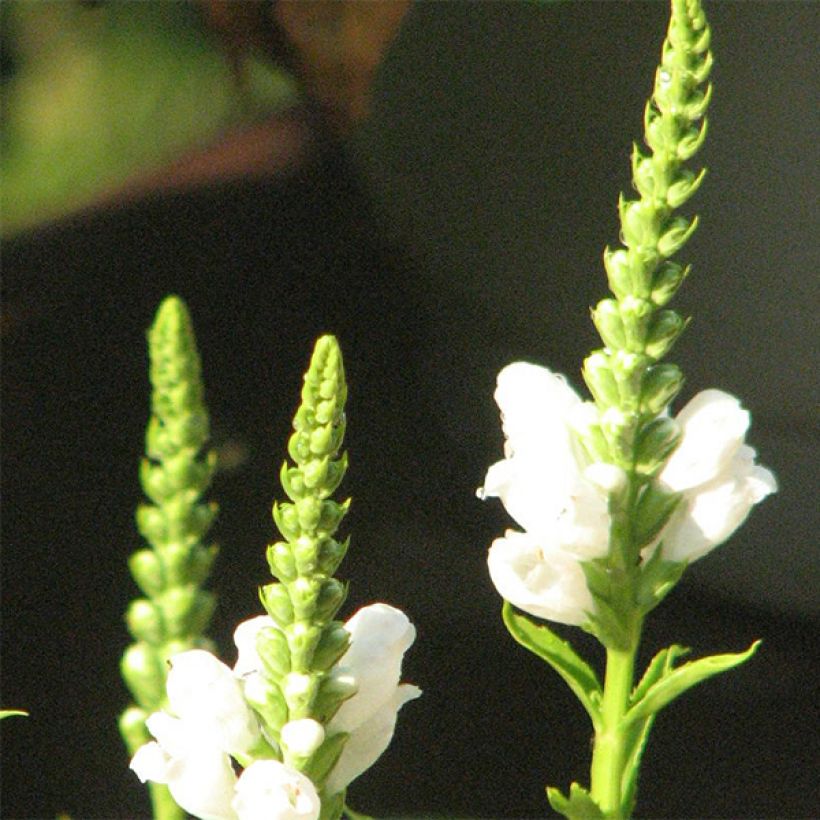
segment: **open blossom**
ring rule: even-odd
[[[593,605],[580,562],[606,555],[609,545],[608,495],[624,480],[623,472],[611,465],[585,463],[574,446],[572,429],[581,429],[596,412],[593,404],[583,402],[562,377],[540,367],[518,361],[500,371],[495,397],[502,414],[506,457],[489,468],[480,497],[497,496],[524,532],[510,531],[492,543],[488,558],[489,574],[500,594],[520,609],[542,618],[572,625],[582,624]],[[733,397],[716,389],[699,393],[676,417],[683,437],[658,477],[660,486],[682,495],[680,506],[662,531],[660,539],[664,557],[677,561],[693,561],[727,539],[745,519],[752,506],[777,488],[772,472],[754,463],[756,452],[744,442],[750,416]]]
[[[664,530],[661,543],[664,557],[675,561],[696,560],[729,538],[743,522],[754,505],[777,489],[776,479],[770,470],[755,463],[756,451],[744,443],[751,417],[734,396],[712,388],[697,394],[676,417],[682,432],[681,442],[668,460],[659,476],[659,483],[669,490],[683,494],[681,504]]]
[[[315,820],[319,817],[321,806],[318,794],[311,780],[304,775],[275,760],[260,760],[252,762],[243,772],[236,783],[232,806],[240,820]]]

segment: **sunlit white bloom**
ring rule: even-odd
[[[328,732],[348,732],[349,736],[339,760],[329,776],[327,787],[330,794],[339,792],[374,763],[387,747],[393,735],[398,711],[404,703],[419,696],[422,691],[413,685],[399,683],[404,653],[414,642],[416,630],[404,613],[386,604],[378,603],[360,609],[344,624],[351,636],[350,647],[334,668],[335,674],[352,678],[357,686],[356,694],[344,702],[328,726]]]
[[[750,420],[749,414],[734,396],[712,388],[697,394],[676,417],[682,432],[681,442],[667,462],[659,476],[659,483],[668,490],[683,493],[682,502],[662,534],[661,543],[664,557],[674,561],[696,560],[729,538],[745,519],[753,506],[778,488],[772,472],[755,463],[756,451],[744,443]]]
[[[314,785],[308,777],[275,760],[260,760],[254,762],[243,771],[236,784],[233,809],[238,820],[316,820],[320,813],[320,800]]]
[[[560,623],[579,625],[586,620],[586,613],[593,611],[593,604],[579,560],[559,548],[546,548],[530,534],[508,530],[503,538],[496,539],[491,546],[488,557],[488,565],[491,578],[500,595],[520,609],[538,617]]]
[[[504,368],[499,375],[495,398],[501,411],[505,440],[505,459],[491,466],[479,494],[484,497],[498,496],[517,523],[549,552],[559,547],[580,558],[586,559],[604,556],[608,550],[609,522],[607,491],[600,486],[601,472],[598,465],[586,465],[581,462],[573,444],[571,432],[575,421],[588,414],[588,409],[562,376],[554,374],[545,368],[518,361]],[[611,484],[618,469],[609,465],[606,479]]]
[[[236,816],[231,806],[236,778],[228,755],[214,743],[213,736],[199,728],[196,723],[175,718],[163,712],[157,712],[148,717],[146,724],[156,741],[145,744],[135,753],[130,765],[142,782],[151,781],[167,785],[175,802],[187,812],[203,820],[233,820]]]

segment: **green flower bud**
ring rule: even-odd
[[[332,621],[324,627],[313,655],[312,666],[319,671],[327,671],[342,657],[349,647],[350,635],[341,622]]]
[[[271,617],[280,627],[284,628],[294,621],[294,611],[287,588],[283,584],[273,583],[263,586],[260,592],[260,599],[265,609]]]
[[[606,347],[617,349],[625,346],[625,332],[619,309],[618,303],[612,299],[601,300],[592,312],[593,321]]]
[[[148,596],[155,596],[165,587],[165,580],[163,570],[160,562],[153,550],[143,549],[131,555],[128,560],[128,564],[131,574],[143,593]]]
[[[337,711],[343,702],[353,696],[357,690],[357,685],[352,677],[345,675],[330,674],[322,677],[313,704],[313,716],[320,722],[326,725]]]
[[[610,290],[620,299],[631,293],[633,288],[631,268],[628,255],[626,250],[620,249],[613,251],[607,247],[604,252],[604,263],[608,278]]]
[[[165,681],[166,669],[157,650],[142,641],[128,647],[123,656],[120,663],[121,673],[132,695],[141,708],[148,711],[153,711],[165,699]]]
[[[647,331],[654,311],[652,303],[646,299],[629,295],[623,299],[619,305],[626,337],[625,344],[619,346],[632,351],[643,351]]]
[[[300,533],[298,518],[294,505],[286,503],[282,504],[274,503],[273,508],[273,517],[277,527],[284,538],[290,542],[296,539]]]
[[[329,459],[327,457],[314,459],[306,463],[303,469],[304,483],[307,488],[312,489],[324,484],[327,477],[328,471]]]
[[[268,678],[263,678],[263,688],[246,686],[244,693],[246,699],[263,720],[267,728],[277,735],[281,728],[289,719],[289,712],[287,703],[283,693],[277,684]]]
[[[167,529],[166,516],[161,508],[147,505],[139,505],[136,512],[136,523],[139,532],[145,540],[152,544],[164,542],[167,538]]]
[[[656,360],[662,358],[671,348],[686,326],[687,322],[675,312],[671,310],[663,310],[656,313],[653,319],[647,335],[645,350],[646,354]]]
[[[665,461],[677,445],[680,438],[680,432],[678,424],[671,418],[664,416],[659,416],[642,427],[637,436],[635,454],[635,469],[640,475],[652,476],[662,467]]]
[[[691,266],[684,267],[668,260],[662,264],[654,274],[650,299],[658,306],[663,306],[673,297],[691,270]]]
[[[612,364],[609,356],[604,351],[595,351],[584,362],[582,375],[596,402],[599,407],[617,406],[621,400],[617,382],[613,372]]]
[[[125,619],[130,633],[138,640],[154,645],[161,643],[165,634],[162,621],[162,616],[158,607],[148,599],[140,598],[131,602],[127,609]]]
[[[320,622],[324,622],[332,620],[347,597],[348,585],[334,578],[328,578],[322,584],[316,604],[315,615],[315,619]]]
[[[314,753],[303,769],[304,773],[321,789],[327,777],[337,762],[349,736],[347,733],[339,732],[329,737],[326,737],[323,743]],[[327,798],[322,797],[322,809],[327,811]]]
[[[294,558],[289,545],[283,542],[278,542],[268,547],[266,555],[269,567],[272,574],[279,580],[285,583],[293,581],[298,575]]]
[[[661,223],[662,215],[651,201],[629,201],[621,198],[619,206],[624,244],[630,248],[658,247],[661,234]],[[634,280],[634,270],[633,273],[633,289],[637,284]]]
[[[681,217],[677,217],[670,220],[664,228],[663,235],[658,239],[657,246],[659,251],[663,256],[667,257],[671,256],[679,250],[688,240],[696,229],[699,221],[697,215],[690,220]]]
[[[311,496],[300,498],[295,504],[300,526],[302,530],[313,531],[317,528],[322,511],[322,503],[318,498]]]
[[[299,576],[293,583],[288,585],[288,591],[293,608],[295,620],[312,619],[316,610],[317,603],[323,582],[321,578],[317,577]]]
[[[681,498],[679,494],[667,492],[654,483],[649,483],[642,489],[635,509],[633,521],[636,548],[641,549],[654,540],[666,524],[679,503]]]
[[[291,653],[287,637],[281,630],[271,627],[267,627],[260,630],[256,641],[256,649],[265,668],[266,677],[278,682],[292,670]]]
[[[350,537],[341,543],[332,538],[328,537],[321,540],[319,548],[318,565],[319,571],[329,576],[333,575],[346,554],[350,543]]]
[[[302,535],[292,543],[292,552],[297,570],[298,575],[312,575],[317,571],[318,559],[318,544],[316,539],[307,535]]]
[[[121,715],[118,722],[120,733],[130,754],[133,755],[141,746],[150,741],[151,737],[145,726],[145,720],[148,716],[147,712],[140,708],[132,706],[126,709]]]
[[[215,597],[212,593],[201,590],[192,584],[184,586],[170,588],[161,594],[156,600],[162,612],[166,634],[170,639],[179,638],[200,634],[207,625],[213,613],[216,603]]]
[[[288,628],[287,639],[293,663],[293,668],[302,670],[312,668],[313,656],[322,634],[322,628],[314,624],[297,621]]]
[[[320,684],[316,676],[297,672],[291,672],[283,679],[283,692],[288,706],[290,719],[294,720],[306,717],[312,717],[311,708],[318,693]]]
[[[645,413],[655,416],[664,410],[678,393],[683,385],[683,374],[678,366],[670,363],[662,363],[654,365],[646,370],[642,381],[641,392],[641,408]]]
[[[326,500],[322,503],[321,512],[318,528],[330,535],[337,530],[343,517],[347,514],[350,504],[350,499],[348,499],[340,504],[331,500]]]
[[[282,467],[280,474],[280,481],[285,492],[293,502],[297,502],[304,497],[306,490],[303,477],[302,472],[299,468],[290,468],[286,461]]]
[[[687,169],[679,171],[676,180],[669,188],[666,199],[670,208],[678,208],[688,200],[698,190],[704,179],[707,171],[704,167],[697,175]]]

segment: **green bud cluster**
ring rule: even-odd
[[[203,451],[209,437],[209,421],[203,398],[201,367],[190,316],[183,301],[171,295],[161,303],[148,336],[152,398],[151,415],[146,434],[146,456],[139,467],[142,490],[152,503],[139,505],[136,515],[137,528],[150,547],[138,550],[128,560],[132,575],[144,596],[131,602],[126,614],[126,624],[135,642],[125,651],[120,670],[135,701],[120,717],[120,730],[131,753],[149,739],[144,723],[146,716],[164,706],[168,657],[191,648],[210,648],[210,643],[203,636],[216,603],[213,594],[201,589],[216,556],[216,547],[202,543],[217,513],[216,504],[201,501],[215,472],[216,453]]]
[[[334,619],[347,594],[347,585],[333,577],[348,548],[349,540],[339,541],[334,536],[349,507],[349,500],[339,503],[331,498],[343,479],[347,466],[346,454],[339,454],[345,431],[344,407],[347,393],[341,351],[335,338],[326,334],[317,341],[304,382],[300,404],[293,421],[293,431],[287,450],[294,464],[284,463],[279,478],[289,501],[273,505],[273,518],[283,539],[268,547],[267,558],[271,573],[277,580],[260,589],[261,604],[280,629],[262,629],[256,644],[263,665],[264,699],[251,702],[266,724],[269,736],[278,741],[281,727],[288,721],[309,717],[325,725],[355,689],[346,679],[328,674],[349,646],[349,635],[340,621]],[[338,734],[328,738],[309,758],[291,757],[285,747],[282,751],[284,762],[308,773],[319,788],[340,754],[346,735]],[[323,798],[323,817],[334,800]]]
[[[698,0],[671,0],[672,12],[652,95],[644,111],[646,151],[634,145],[632,156],[633,183],[640,197],[634,201],[621,197],[619,204],[622,248],[605,250],[604,263],[613,297],[602,300],[592,311],[592,319],[605,346],[584,360],[583,376],[599,410],[599,419],[579,439],[589,458],[623,467],[629,479],[622,491],[609,499],[613,523],[609,558],[586,568],[588,584],[595,598],[597,611],[637,609],[642,616],[657,603],[668,584],[654,581],[655,571],[641,577],[639,554],[669,519],[677,499],[666,496],[652,481],[680,440],[677,424],[663,413],[682,388],[684,376],[677,365],[662,361],[685,328],[688,321],[666,307],[690,271],[671,259],[697,228],[697,216],[689,219],[674,214],[699,188],[706,170],[695,173],[683,167],[703,143],[707,127],[704,115],[712,92],[707,80],[712,65],[709,28]],[[607,643],[628,644],[629,624],[618,627],[604,615],[608,627],[597,629]]]

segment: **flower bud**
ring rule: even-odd
[[[142,504],[138,506],[136,513],[136,522],[138,530],[145,540],[151,543],[164,543],[167,539],[167,521],[162,509],[151,505]]]
[[[323,458],[315,458],[307,462],[303,468],[304,483],[307,488],[313,489],[324,484],[328,472],[329,460],[327,456]]]
[[[299,576],[288,588],[291,602],[293,606],[294,620],[313,619],[322,585],[322,578]]]
[[[673,345],[686,326],[687,322],[675,312],[671,310],[662,310],[655,315],[647,336],[645,350],[646,354],[656,360],[663,358]]]
[[[272,514],[277,527],[284,538],[289,541],[294,540],[300,533],[298,518],[294,505],[288,503],[280,504],[275,502],[272,510]]]
[[[139,642],[128,647],[121,660],[121,671],[124,679],[136,702],[144,709],[148,711],[154,710],[165,699],[165,667],[159,654],[155,649],[144,642]]]
[[[666,261],[656,270],[653,278],[650,299],[658,306],[662,306],[669,302],[675,294],[691,269],[691,266],[684,267],[674,262]]]
[[[288,640],[282,631],[274,627],[264,627],[259,632],[256,639],[256,649],[259,656],[269,677],[275,681],[280,680],[291,671],[291,655]]]
[[[292,551],[298,575],[311,575],[316,572],[318,559],[318,545],[316,539],[308,535],[302,535],[292,543]]]
[[[679,424],[667,416],[661,416],[652,420],[641,429],[637,438],[635,456],[635,469],[640,474],[648,476],[654,475],[677,445],[680,438]]]
[[[319,522],[322,511],[322,503],[319,499],[309,496],[298,499],[295,504],[300,526],[302,530],[312,531],[316,529]]]
[[[617,406],[620,402],[620,396],[617,383],[612,371],[612,367],[610,357],[602,351],[596,351],[586,358],[584,363],[583,372],[584,379],[599,407]]]
[[[346,554],[350,543],[350,537],[346,538],[344,542],[339,542],[332,538],[327,537],[321,541],[319,549],[319,570],[329,576],[333,575]]]
[[[132,554],[128,560],[128,566],[135,581],[146,596],[153,597],[158,594],[165,586],[162,568],[154,551],[149,549],[142,549]]]
[[[335,715],[342,703],[352,697],[358,689],[355,678],[351,675],[334,673],[322,677],[313,705],[313,715],[325,725]]]
[[[618,303],[612,299],[603,299],[592,312],[592,319],[605,345],[610,348],[619,349],[625,347],[625,332],[619,309]]]
[[[641,408],[646,412],[652,415],[656,415],[663,411],[680,390],[683,384],[683,375],[679,367],[670,363],[661,363],[648,368],[643,377],[641,391]]]
[[[670,208],[676,209],[686,202],[698,189],[704,180],[706,173],[705,167],[696,175],[691,171],[687,169],[682,169],[678,171],[677,178],[669,188],[666,199]]]
[[[334,617],[343,603],[347,595],[347,585],[335,578],[328,578],[322,584],[318,599],[316,605],[316,610],[315,617],[317,621],[329,621]]]
[[[156,606],[149,600],[142,598],[132,601],[127,610],[125,618],[128,629],[132,636],[138,640],[154,645],[161,643],[165,637],[161,615]]]
[[[305,718],[291,721],[282,727],[280,735],[280,743],[291,757],[299,758],[303,760],[311,756],[323,744],[325,737],[325,728],[315,720],[310,718]]]
[[[338,527],[342,519],[348,511],[350,504],[350,498],[340,504],[328,499],[322,502],[319,524],[319,528],[328,533],[333,533]]]
[[[145,726],[145,720],[149,714],[143,709],[133,706],[126,709],[121,715],[118,722],[120,733],[131,755],[139,748],[150,740],[150,735]]]
[[[305,495],[305,489],[302,474],[298,468],[291,468],[285,461],[280,472],[280,481],[285,492],[292,501],[297,502]]]
[[[271,583],[263,587],[260,591],[260,598],[265,609],[274,621],[283,628],[293,622],[294,617],[294,612],[288,591],[283,584],[277,583]]]
[[[677,217],[670,220],[664,228],[663,234],[659,239],[657,243],[658,251],[665,257],[669,257],[675,254],[688,240],[696,229],[699,221],[698,217],[694,216],[690,221],[682,217]]]
[[[211,593],[198,589],[192,585],[181,587],[175,587],[168,590],[158,597],[157,602],[162,612],[166,638],[177,638],[202,633],[207,625],[210,619],[216,604],[215,596]]]
[[[283,542],[278,542],[269,546],[266,553],[268,564],[272,574],[279,580],[285,583],[292,582],[297,576],[296,564],[291,551],[290,545]]]
[[[343,656],[349,646],[350,638],[349,633],[339,621],[332,621],[324,627],[313,655],[312,664],[317,671],[327,671]]]
[[[604,252],[604,263],[608,278],[609,288],[620,299],[632,292],[633,288],[629,259],[626,250],[620,249],[613,251],[607,247]]]
[[[635,296],[629,295],[624,298],[619,306],[625,330],[626,342],[623,346],[632,351],[639,351],[643,349],[648,326],[653,312],[653,305],[648,300]]]
[[[289,708],[289,712],[292,717],[297,719],[304,716],[308,716],[311,712],[311,707],[319,689],[319,682],[316,676],[297,672],[291,672],[283,680],[283,692]]]

